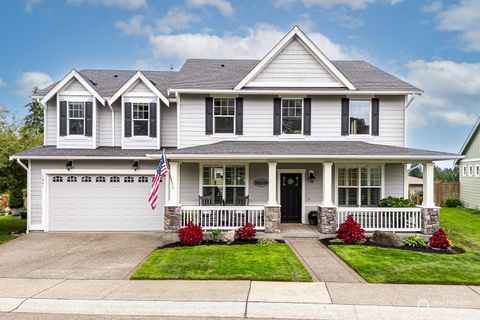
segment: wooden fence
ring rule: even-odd
[[[445,200],[450,197],[454,197],[458,198],[459,197],[459,193],[460,187],[459,182],[435,182],[434,189],[435,204],[438,206],[442,206],[445,204]]]

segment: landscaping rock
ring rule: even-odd
[[[396,234],[392,232],[388,232],[380,231],[376,230],[373,234],[371,241],[377,244],[382,245],[388,245],[392,246],[399,247],[403,245],[402,239]]]
[[[235,240],[235,233],[234,229],[223,234],[222,239],[223,242],[227,244],[230,244],[234,242]]]

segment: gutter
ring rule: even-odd
[[[328,90],[324,91],[306,90],[283,90],[279,89],[275,90],[264,90],[244,89],[240,90],[226,89],[177,89],[169,89],[167,93],[179,93],[202,94],[251,94],[268,95],[297,94],[320,95],[401,95],[414,94],[421,95],[423,91],[366,91],[344,90]]]
[[[11,156],[9,160],[16,160],[18,161],[22,159],[35,160],[151,160],[151,158],[146,156]]]

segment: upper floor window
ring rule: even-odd
[[[349,111],[349,132],[351,135],[360,134],[370,134],[371,120],[371,100],[350,100]]]
[[[85,135],[85,106],[84,102],[68,102],[68,135]]]
[[[282,99],[282,134],[302,134],[303,130],[302,126],[303,126],[302,120],[303,118],[303,99]]]
[[[214,131],[212,131],[216,134],[226,134],[224,133],[232,134],[234,133],[235,123],[235,98],[214,98]]]
[[[133,136],[149,136],[149,103],[132,103],[132,110],[133,114],[132,118],[133,126]]]

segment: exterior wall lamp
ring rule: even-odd
[[[313,182],[314,184],[315,178],[314,171],[312,170],[310,170],[309,173],[309,178],[312,184]]]
[[[66,167],[69,172],[73,167],[73,162],[74,161],[70,160],[66,163]]]
[[[139,161],[137,160],[135,160],[133,164],[133,168],[135,172],[139,167]]]

